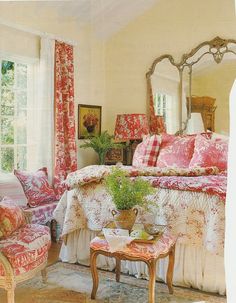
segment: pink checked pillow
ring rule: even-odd
[[[15,204],[9,197],[4,197],[2,201],[0,203],[0,238],[5,238],[12,234],[18,228],[26,223],[25,220],[23,212],[20,207]]]
[[[156,135],[154,135],[150,137],[146,137],[136,148],[133,157],[132,165],[136,167],[147,166],[155,166],[160,144],[160,136]]]
[[[45,166],[34,173],[25,172],[27,171],[14,170],[14,173],[19,180],[22,186],[28,201],[29,206],[31,207],[35,207],[41,203],[44,202],[52,202],[57,200],[57,198],[53,189],[50,185],[49,186],[48,179],[47,169]]]
[[[167,134],[163,134],[159,153],[156,164],[156,167],[173,167],[186,168],[188,167],[193,155],[194,149],[195,136],[194,135],[184,136],[178,136]]]
[[[216,139],[209,140],[200,135],[198,135],[195,140],[195,146],[194,153],[189,166],[190,168],[199,167],[204,167],[215,166],[219,168],[221,170],[226,170],[227,168],[228,146],[228,140]]]

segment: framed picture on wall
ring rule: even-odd
[[[101,134],[101,118],[102,106],[78,104],[78,139],[81,139]]]

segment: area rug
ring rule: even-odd
[[[91,300],[90,295],[92,287],[92,281],[90,268],[83,266],[58,262],[48,268],[48,280],[47,284],[43,284],[40,274],[30,280],[18,285],[16,289],[16,303],[104,303],[144,303],[148,302],[148,281],[125,275],[121,275],[121,283],[116,283],[114,273],[99,270],[99,285],[96,300]],[[226,303],[225,297],[210,294],[185,288],[178,287],[174,287],[174,295],[169,295],[167,286],[163,283],[156,283],[156,303],[222,303]],[[5,291],[0,289],[0,303],[7,303]]]

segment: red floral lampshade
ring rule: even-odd
[[[145,114],[119,114],[117,116],[114,135],[116,141],[120,141],[137,140],[141,139],[150,132],[149,131],[149,130],[147,118]]]

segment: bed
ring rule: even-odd
[[[227,181],[227,172],[216,166],[197,167],[183,167],[119,166],[126,171],[128,177],[133,178],[140,177],[150,182],[155,189],[155,193],[149,196],[150,201],[154,201],[158,206],[155,221],[161,224],[167,224],[171,231],[178,235],[173,285],[189,287],[225,295],[224,252],[225,204]],[[77,263],[89,265],[89,243],[112,218],[111,211],[114,207],[110,196],[107,192],[104,183],[104,177],[111,172],[112,166],[98,165],[88,166],[68,175],[66,182],[70,189],[65,192],[54,211],[54,217],[61,226],[63,244],[60,253],[60,259],[64,262]],[[122,265],[122,271],[138,277],[147,278],[147,266],[139,262],[124,261]],[[101,256],[98,260],[98,266],[104,269],[113,270],[115,266],[114,260]],[[164,259],[159,262],[157,268],[157,276],[159,280],[165,281],[165,274],[168,261]],[[146,222],[149,218],[149,214],[139,208],[137,222]]]

